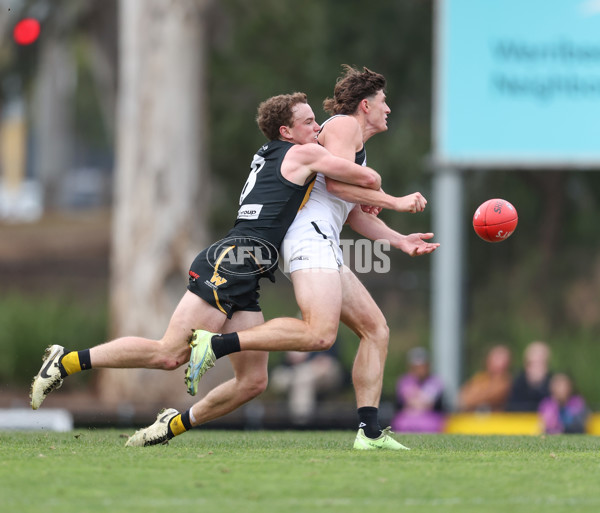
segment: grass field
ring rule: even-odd
[[[118,430],[76,430],[70,433],[0,432],[0,501],[4,512],[152,512],[156,511],[237,512],[367,512],[472,512],[600,512],[600,438],[589,436],[517,437],[442,435],[415,435],[398,437],[413,450],[399,453],[351,451],[354,433],[350,431],[293,432],[267,431],[221,431],[199,430],[178,437],[168,445],[145,448],[124,448],[125,437]]]

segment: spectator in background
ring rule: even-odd
[[[563,373],[557,373],[550,379],[550,396],[543,399],[541,402],[538,410],[546,433],[550,434],[571,433],[584,433],[588,412],[584,399],[579,395],[574,394],[572,381],[569,376]]]
[[[420,346],[409,351],[408,355],[409,371],[398,380],[396,390],[399,409],[392,422],[392,430],[400,432],[437,433],[443,430],[444,423],[443,400],[443,384],[439,378],[430,374],[429,360],[427,351]]]
[[[292,423],[300,426],[308,424],[314,416],[316,411],[318,396],[323,393],[331,392],[337,390],[342,386],[344,379],[344,374],[342,366],[337,357],[336,350],[337,342],[328,351],[320,352],[309,352],[289,351],[285,353],[283,363],[272,370],[270,382],[274,391],[287,394],[289,412]]]
[[[507,407],[507,411],[536,412],[542,400],[550,395],[549,384],[551,377],[551,373],[549,369],[549,364],[551,353],[549,346],[545,342],[535,341],[528,345],[524,354],[524,368],[513,381],[508,401]]]
[[[510,370],[511,360],[511,351],[506,345],[496,345],[489,350],[486,358],[485,369],[478,372],[461,387],[459,395],[459,409],[463,411],[500,411],[504,410],[511,386],[512,378]]]

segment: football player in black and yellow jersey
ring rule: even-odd
[[[289,225],[310,192],[316,173],[322,173],[333,178],[376,190],[381,186],[380,176],[374,170],[334,156],[316,142],[319,126],[304,93],[274,96],[259,105],[257,123],[268,140],[252,158],[250,174],[242,190],[237,218],[232,229],[225,238],[202,251],[191,265],[188,288],[177,307],[162,338],[154,340],[133,336],[122,337],[81,351],[70,351],[57,344],[47,348],[40,371],[34,378],[31,389],[31,407],[37,410],[48,394],[59,387],[67,376],[90,368],[151,368],[173,370],[187,362],[190,355],[189,339],[193,329],[229,332],[254,326],[265,322],[257,302],[260,278],[272,278],[278,250]],[[267,352],[231,354],[235,378],[212,390],[206,397],[196,416],[188,411],[181,415],[170,415],[167,422],[162,422],[164,432],[152,432],[140,439],[133,439],[130,445],[150,445],[163,442],[183,429],[211,420],[231,411],[263,391],[267,382]]]

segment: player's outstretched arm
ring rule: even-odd
[[[407,235],[399,234],[401,237],[396,244],[392,244],[395,248],[400,249],[411,256],[417,256],[429,254],[436,250],[441,245],[438,243],[431,243],[426,240],[433,238],[435,234],[431,233],[415,233]]]
[[[388,226],[379,218],[367,213],[363,212],[360,206],[356,206],[350,213],[347,221],[351,228],[358,233],[372,240],[388,240],[392,246],[412,256],[418,256],[431,253],[439,247],[439,243],[427,242],[435,235],[432,233],[417,233],[406,235],[401,234]]]

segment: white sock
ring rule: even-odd
[[[192,426],[195,426],[197,423],[196,419],[193,414],[193,408],[190,408],[189,410],[189,414],[190,422]]]

